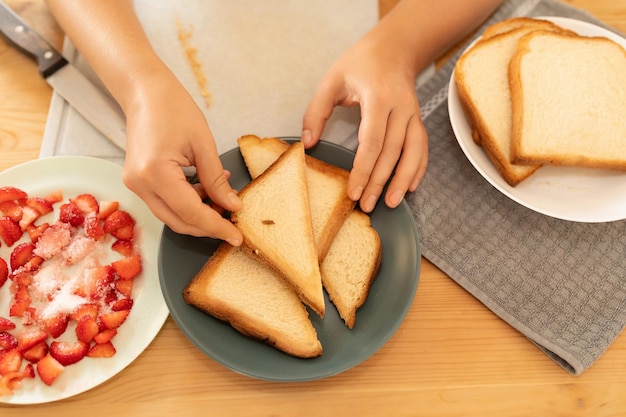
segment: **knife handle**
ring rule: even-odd
[[[44,78],[46,78],[68,63],[66,59],[46,41],[43,37],[33,30],[16,14],[7,6],[4,2],[0,1],[0,29],[4,35],[18,47],[37,60],[39,71]]]

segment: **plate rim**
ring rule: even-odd
[[[407,202],[404,199],[398,209],[402,209],[410,219],[412,242],[416,248],[414,260],[415,266],[410,279],[412,283],[410,296],[406,298],[406,302],[397,320],[378,341],[367,355],[356,357],[352,360],[343,362],[343,366],[339,366],[309,375],[289,376],[270,375],[252,371],[236,365],[234,360],[216,355],[200,342],[199,337],[192,332],[179,315],[175,308],[173,308],[171,298],[175,294],[166,294],[165,287],[165,280],[161,256],[159,260],[159,279],[165,300],[173,320],[182,332],[205,356],[231,371],[244,376],[259,380],[286,383],[290,382],[297,383],[318,380],[337,375],[354,367],[371,357],[391,339],[405,319],[414,301],[420,280],[421,266],[421,244],[417,227]],[[338,150],[342,152],[348,152],[354,158],[354,151],[335,143],[320,139],[320,146]],[[220,159],[239,154],[239,147],[235,147],[219,155]],[[298,140],[300,138],[288,136],[279,138],[291,142]],[[160,252],[162,253],[166,239],[162,237],[160,241]],[[173,233],[169,228],[165,227],[162,234]],[[314,152],[317,146],[306,152]],[[208,315],[211,320],[218,320]],[[379,204],[375,210],[380,210]],[[316,360],[314,358],[301,360]],[[381,206],[382,210],[387,208]]]

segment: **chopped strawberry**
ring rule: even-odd
[[[98,240],[102,239],[105,235],[102,224],[95,213],[92,213],[85,215],[84,227],[86,235],[94,240]]]
[[[12,372],[17,372],[21,368],[22,360],[22,354],[17,348],[13,348],[2,352],[4,353],[0,357],[0,375],[6,375]]]
[[[106,329],[96,335],[93,339],[95,343],[99,344],[103,344],[111,341],[111,340],[117,333],[117,329]]]
[[[0,289],[7,280],[9,272],[7,263],[6,262],[3,258],[0,258]]]
[[[0,201],[0,211],[2,213],[16,222],[19,222],[22,216],[22,206],[13,200]]]
[[[7,216],[2,216],[0,219],[0,238],[10,247],[17,241],[21,238],[22,234],[22,230],[19,224]]]
[[[103,228],[106,233],[111,233],[119,229],[124,228],[131,226],[134,226],[135,222],[132,216],[127,212],[123,210],[117,210],[109,215],[105,220]]]
[[[39,361],[38,361],[36,365],[37,371],[41,379],[46,385],[50,386],[63,371],[65,367],[61,364],[49,353]]]
[[[61,205],[59,210],[59,220],[62,222],[67,223],[75,227],[81,226],[84,222],[84,215],[80,209],[76,205],[72,203],[66,203]]]
[[[23,332],[17,336],[18,342],[18,348],[20,352],[24,352],[43,341],[46,341],[48,337],[48,332],[42,329],[30,329]]]
[[[102,220],[108,217],[109,215],[118,210],[119,206],[119,202],[117,201],[105,200],[104,201],[100,201],[99,206],[99,212],[98,217]]]
[[[21,230],[24,231],[28,229],[28,227],[32,225],[41,215],[37,209],[25,205],[22,209],[22,216],[18,224]]]
[[[83,285],[76,290],[76,293],[81,296],[94,300],[101,298],[105,295],[111,284],[115,278],[115,271],[111,265],[105,265],[85,270]]]
[[[130,256],[134,251],[134,245],[132,241],[128,240],[117,240],[112,244],[111,249],[114,251],[126,257]]]
[[[68,326],[69,320],[69,316],[65,314],[60,314],[43,320],[46,327],[49,333],[52,338],[57,338],[63,334],[66,330]]]
[[[129,257],[116,261],[111,264],[118,276],[122,279],[132,279],[139,274],[142,270],[142,263],[140,254],[136,254]]]
[[[29,294],[27,286],[18,285],[15,293],[13,296],[9,309],[9,315],[12,317],[23,317],[26,312],[30,306],[31,302],[31,298]],[[30,274],[27,271],[26,274]]]
[[[60,189],[53,191],[44,197],[44,199],[52,204],[57,203],[63,200],[63,191]]]
[[[25,200],[25,205],[34,209],[38,212],[40,216],[52,212],[53,208],[52,203],[42,198],[38,197],[30,197]]]
[[[5,331],[0,331],[0,350],[9,350],[17,347],[18,346],[18,342],[15,336]]]
[[[81,194],[74,198],[69,200],[74,204],[85,214],[94,213],[98,213],[99,209],[99,205],[97,199],[93,195],[89,194]]]
[[[50,224],[47,222],[45,222],[39,225],[32,225],[28,226],[26,230],[28,233],[32,243],[36,243],[45,231],[46,229],[50,227]]]
[[[119,327],[126,319],[130,312],[129,310],[119,310],[121,311],[116,311],[108,313],[105,313],[100,316],[100,321],[105,329],[114,329]]]
[[[126,310],[130,310],[132,308],[133,304],[133,300],[130,298],[120,298],[111,304],[111,310],[116,311]]]
[[[99,308],[98,304],[92,303],[84,303],[79,306],[75,311],[70,314],[70,319],[74,320],[78,322],[83,316],[90,316],[95,319],[97,317],[99,312]]]
[[[133,280],[116,280],[114,285],[117,291],[118,291],[122,294],[128,297],[130,297],[132,293],[132,290]]]
[[[95,344],[92,346],[87,354],[87,356],[94,358],[109,358],[115,355],[116,350],[113,344],[109,341],[101,344]]]
[[[19,289],[24,296],[18,299],[23,300],[29,300],[29,297],[26,297],[26,293],[28,286],[34,282],[34,277],[33,272],[25,268],[21,268],[15,271],[10,274],[10,279],[21,289]]]
[[[26,192],[16,187],[8,186],[0,187],[0,201],[12,200],[16,200],[21,199],[29,197]]]
[[[26,242],[17,245],[12,251],[10,255],[10,265],[12,270],[14,271],[23,266],[33,257],[35,246],[32,242]]]
[[[48,344],[44,341],[43,341],[32,347],[23,353],[23,358],[32,363],[36,363],[49,353],[49,349]]]
[[[2,317],[0,317],[0,331],[12,330],[16,328],[16,326],[14,322],[9,319]]]
[[[55,341],[50,344],[49,349],[50,355],[58,361],[61,365],[66,366],[73,364],[81,360],[86,355],[89,350],[89,344],[81,341],[70,342],[64,341]]]
[[[85,315],[79,319],[75,329],[76,335],[78,340],[86,343],[90,343],[93,339],[100,331],[100,329],[96,318],[89,315]]]

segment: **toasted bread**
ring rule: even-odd
[[[224,241],[183,291],[184,300],[189,304],[219,319],[227,322],[242,334],[261,340],[291,355],[306,358],[322,355],[322,346],[318,339],[316,331],[309,320],[308,313],[297,294],[292,287],[284,282],[273,269],[252,257],[240,247],[233,247]]]
[[[520,40],[517,52],[510,62],[510,76],[513,112],[512,154],[515,162],[523,163],[561,165],[626,170],[626,120],[623,113],[626,108],[626,51],[618,44],[606,38],[596,37],[568,36],[556,33],[540,31],[528,35]]]
[[[322,262],[334,238],[347,215],[352,211],[356,203],[349,198],[347,194],[348,171],[307,155],[306,159],[307,173],[307,181],[316,249],[318,261]],[[261,138],[255,135],[245,135],[238,139],[239,147],[251,177],[255,178],[265,171],[289,147],[289,143],[277,138]]]
[[[379,272],[382,256],[382,247],[380,238],[377,232],[371,225],[370,217],[359,210],[353,210],[346,219],[334,240],[324,261],[321,265],[321,271],[323,284],[331,300],[337,309],[341,318],[350,329],[354,327],[357,309],[363,305],[369,294],[371,286]]]
[[[278,271],[295,290],[303,301],[323,318],[325,308],[323,291],[319,266],[315,245],[307,181],[304,147],[301,142],[296,142],[287,149],[274,164],[240,190],[239,195],[244,207],[232,213],[231,220],[244,236],[244,244],[249,250]]]

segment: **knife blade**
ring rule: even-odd
[[[0,32],[18,48],[36,60],[40,74],[69,104],[73,108],[103,135],[119,148],[125,151],[126,135],[126,123],[124,115],[120,107],[112,96],[94,84],[56,50],[39,34],[31,28],[11,9],[4,2],[0,2]]]

